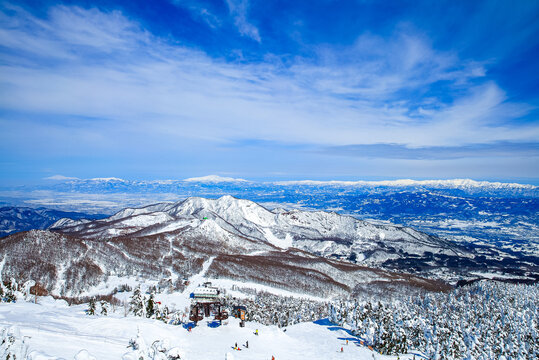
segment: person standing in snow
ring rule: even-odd
[[[248,345],[248,341],[246,341],[246,343],[245,347],[248,348],[249,346]]]

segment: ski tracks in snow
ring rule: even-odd
[[[197,274],[192,276],[189,280],[189,285],[183,290],[182,294],[188,297],[190,293],[192,293],[196,287],[202,283],[204,279],[206,273],[215,258],[215,255],[204,262],[201,272]]]

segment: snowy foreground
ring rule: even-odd
[[[212,323],[202,322],[190,332],[182,326],[167,325],[160,321],[132,316],[125,317],[119,312],[105,316],[89,316],[85,314],[86,305],[68,306],[64,301],[41,297],[39,305],[27,302],[7,303],[0,303],[0,329],[13,328],[28,346],[29,358],[34,360],[55,359],[73,359],[83,349],[98,360],[120,359],[131,350],[128,347],[130,339],[136,339],[138,329],[146,344],[151,344],[156,340],[165,340],[170,346],[179,348],[182,359],[198,360],[207,359],[270,359],[274,355],[276,360],[287,359],[391,359],[398,357],[380,355],[359,344],[359,340],[340,328],[324,320],[290,326],[285,331],[275,326],[266,326],[253,322],[247,322],[244,328],[239,327],[238,319],[229,318],[227,325],[212,327]],[[242,351],[232,349],[236,342]],[[413,357],[409,353],[401,359]],[[250,348],[244,348],[247,340]],[[258,337],[254,333],[257,328],[259,332]]]

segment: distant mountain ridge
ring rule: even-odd
[[[537,189],[537,186],[528,184],[480,181],[468,179],[433,180],[422,180],[400,179],[398,180],[368,181],[315,181],[311,180],[287,181],[276,182],[277,185],[294,185],[331,186],[335,185],[348,186],[369,186],[374,187],[378,186],[397,187],[415,187],[419,186],[423,187],[444,188],[460,188],[464,189],[469,188],[484,188],[507,189],[511,188],[532,189]]]
[[[76,212],[68,212],[44,208],[14,207],[0,207],[0,236],[5,236],[16,232],[37,229],[45,229],[62,218],[79,219],[85,219],[92,220],[105,217],[105,215],[99,215]]]
[[[514,188],[521,189],[538,189],[536,185],[516,183],[483,181],[478,181],[470,179],[442,179],[420,180],[405,179],[372,181],[362,180],[352,181],[330,180],[326,181],[316,180],[265,181],[251,181],[240,178],[225,177],[217,175],[210,175],[199,177],[194,177],[183,179],[153,180],[126,180],[114,177],[103,178],[81,179],[57,175],[48,179],[73,185],[78,184],[101,183],[114,182],[132,185],[143,184],[158,184],[165,185],[176,184],[184,182],[193,183],[244,183],[282,185],[286,186],[293,185],[316,186],[333,186],[380,187],[412,187],[416,186],[440,188],[483,188],[506,189]]]
[[[190,182],[200,182],[204,183],[208,182],[210,183],[231,182],[248,182],[247,180],[239,178],[225,177],[220,176],[216,175],[209,175],[207,176],[199,177],[195,177],[183,179],[183,181]]]
[[[539,191],[536,186],[510,183],[482,182],[471,180],[406,180],[362,182],[324,182],[304,181],[267,183],[215,176],[177,180],[131,181],[115,178],[76,179],[62,180],[67,177],[55,176],[58,181],[52,181],[40,187],[27,187],[3,193],[17,194],[13,197],[5,197],[0,200],[7,204],[20,205],[35,204],[65,211],[111,214],[127,207],[139,207],[157,202],[181,200],[193,196],[216,198],[227,194],[254,201],[270,208],[334,211],[361,219],[383,223],[401,224],[420,231],[468,244],[489,244],[503,250],[539,257]],[[26,228],[13,229],[17,232]]]

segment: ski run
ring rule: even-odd
[[[68,359],[82,360],[94,358],[100,360],[139,359],[145,347],[149,351],[143,359],[168,359],[151,353],[152,345],[166,349],[176,348],[181,359],[199,360],[214,359],[272,359],[272,355],[276,360],[293,359],[396,359],[396,356],[382,356],[361,345],[358,338],[351,335],[344,329],[323,320],[314,322],[303,323],[283,328],[275,326],[267,326],[254,322],[246,322],[245,327],[239,327],[239,319],[229,318],[226,325],[217,326],[214,321],[203,321],[191,330],[181,325],[169,325],[160,321],[129,315],[125,318],[121,309],[106,316],[90,316],[86,314],[87,305],[68,306],[65,301],[42,297],[37,304],[22,301],[0,304],[0,328],[7,334],[11,334],[18,340],[14,345],[19,347],[21,355],[33,360]],[[131,340],[138,341],[140,354],[128,346]],[[412,358],[413,354],[408,354],[400,359]],[[6,350],[0,347],[0,354]],[[234,350],[236,344],[240,350]],[[254,335],[257,329],[259,335]]]

